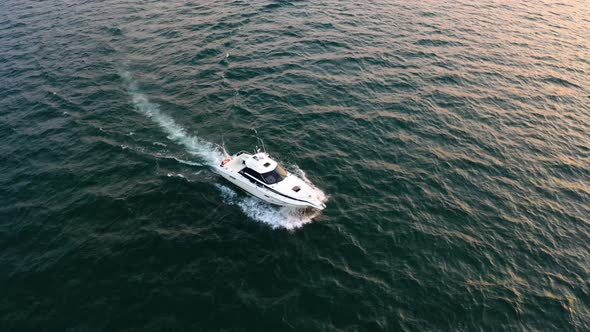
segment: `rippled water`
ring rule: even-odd
[[[327,1],[63,1],[0,1],[0,330],[270,330],[590,330],[590,3],[586,1],[425,1],[349,2]],[[219,161],[223,142],[228,151],[251,150],[257,143],[251,129],[256,127],[270,151],[292,171],[308,178],[327,195],[327,210],[311,215],[294,214],[246,195],[214,173],[209,166]]]

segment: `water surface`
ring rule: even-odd
[[[590,4],[585,1],[490,1],[355,2],[321,1],[43,1],[7,1],[0,3],[0,325],[2,331],[223,330],[511,330],[590,330],[590,33]],[[252,150],[257,142],[251,129],[256,127],[268,150],[292,172],[305,176],[327,194],[327,209],[314,215],[296,216],[244,194],[212,172],[210,166],[219,161],[221,143],[230,151]]]

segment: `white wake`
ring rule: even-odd
[[[320,214],[320,211],[303,210],[285,207],[277,207],[252,196],[241,197],[231,188],[225,185],[216,184],[225,203],[238,206],[246,215],[252,219],[263,222],[269,225],[273,228],[284,228],[290,230],[298,228],[311,221]]]
[[[197,137],[189,135],[183,127],[178,124],[169,116],[161,112],[158,105],[149,101],[147,97],[141,92],[136,81],[131,76],[129,72],[125,72],[121,75],[127,86],[136,109],[160,126],[165,132],[170,140],[174,141],[184,146],[188,153],[198,157],[210,165],[218,164],[223,158],[223,154],[217,146],[209,142],[202,140]]]
[[[188,153],[195,156],[214,170],[224,157],[224,153],[217,145],[188,134],[185,128],[175,122],[169,115],[162,113],[158,105],[150,101],[141,91],[138,85],[129,72],[123,72],[121,75],[126,84],[134,105],[137,110],[158,125],[167,134],[167,138],[184,146]],[[250,218],[267,224],[274,228],[294,229],[300,227],[309,222],[321,212],[318,211],[307,211],[289,208],[282,208],[271,205],[255,197],[238,195],[232,188],[216,183],[224,203],[238,206],[244,214]],[[297,174],[310,184],[302,170],[295,166]],[[199,163],[174,158],[181,163],[199,165]],[[324,193],[319,189],[313,187],[319,197],[325,199]],[[168,177],[175,176],[184,177],[180,174],[169,173]]]

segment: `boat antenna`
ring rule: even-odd
[[[262,139],[258,136],[258,132],[257,132],[256,128],[252,128],[252,129],[255,133],[255,135],[259,143],[261,144],[263,151],[264,152],[266,153],[266,151],[264,143]]]
[[[225,145],[223,133],[221,133],[222,145],[222,149],[224,154],[227,156],[230,155],[227,152],[226,147],[225,149]]]

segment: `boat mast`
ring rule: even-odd
[[[252,128],[252,129],[255,133],[255,135],[258,141],[261,145],[264,153],[266,153],[266,151],[264,143],[262,139],[258,136],[258,132],[257,132],[256,128]],[[256,150],[256,152],[259,152],[259,149],[257,145]]]

